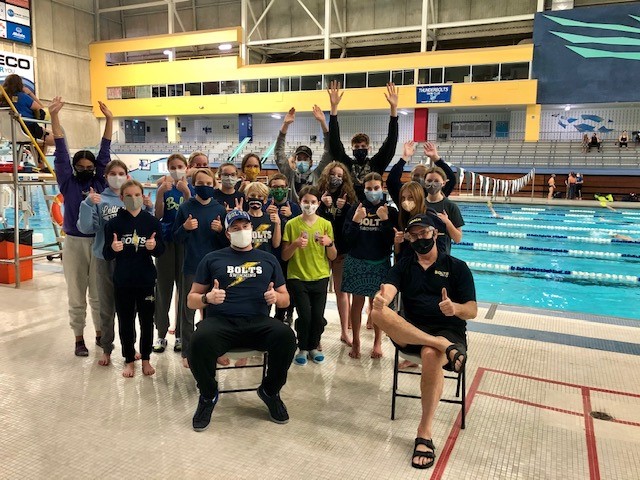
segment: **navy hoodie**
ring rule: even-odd
[[[115,218],[109,220],[105,226],[105,243],[103,249],[104,260],[115,260],[115,267],[113,279],[114,287],[154,287],[156,279],[156,270],[151,256],[159,257],[164,251],[164,244],[162,238],[162,227],[158,219],[143,210],[135,217],[125,209],[119,209]],[[114,234],[124,243],[124,250],[115,253],[111,246]],[[150,238],[155,232],[156,247],[152,250],[147,250],[145,246],[146,241]]]
[[[398,222],[398,211],[393,207],[388,206],[388,219],[383,221],[377,215],[377,209],[384,204],[373,205],[366,199],[362,203],[367,212],[367,215],[360,224],[354,222],[353,217],[358,207],[358,204],[352,206],[345,217],[343,235],[345,241],[349,246],[349,255],[355,258],[365,260],[378,261],[391,256],[394,239],[394,229]]]

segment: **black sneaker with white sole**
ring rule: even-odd
[[[287,410],[278,393],[269,396],[265,391],[262,385],[258,388],[257,393],[260,398],[266,405],[268,407],[270,418],[273,422],[280,424],[286,424],[289,420],[289,416]]]
[[[207,429],[210,423],[212,413],[219,397],[219,393],[217,393],[213,399],[207,399],[201,396],[200,396],[197,408],[192,421],[192,425],[194,430],[199,432]]]

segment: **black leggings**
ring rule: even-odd
[[[287,280],[287,285],[295,300],[298,317],[295,323],[295,327],[298,339],[298,346],[300,350],[307,350],[317,349],[325,326],[324,314],[326,303],[329,277],[315,281],[305,281],[294,279]]]
[[[116,313],[118,317],[119,335],[122,349],[122,353],[126,363],[132,363],[135,359],[135,341],[136,337],[135,324],[136,311],[137,312],[140,324],[140,351],[142,360],[149,360],[152,348],[154,329],[154,311],[155,307],[154,286],[147,287],[115,287],[114,292]]]

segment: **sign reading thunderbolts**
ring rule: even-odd
[[[417,95],[416,103],[420,104],[433,103],[450,103],[452,86],[450,85],[432,85],[430,86],[419,86],[416,90],[416,97]]]
[[[538,83],[537,101],[541,104],[571,104],[617,102],[637,102],[640,97],[638,82],[640,74],[640,2],[594,7],[586,7],[563,11],[544,12],[536,14],[534,26],[534,50],[532,72]]]
[[[35,82],[33,57],[0,50],[0,82],[3,82],[8,75],[17,74],[22,77],[24,85],[35,91],[34,80]]]

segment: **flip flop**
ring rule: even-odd
[[[456,344],[452,344],[446,349],[445,354],[453,371],[458,374],[463,369],[466,362],[467,356],[466,347],[462,344],[458,343]],[[460,367],[456,370],[456,364],[461,356],[462,358],[460,363]],[[449,355],[452,350],[456,352],[452,359],[450,359]]]
[[[435,462],[435,447],[431,439],[425,439],[418,436],[415,440],[414,448],[412,456],[411,467],[419,469],[426,469],[431,467]],[[417,463],[412,459],[416,457],[421,457],[429,459],[425,465]],[[417,450],[418,445],[422,445],[432,450],[430,451],[421,451]]]

